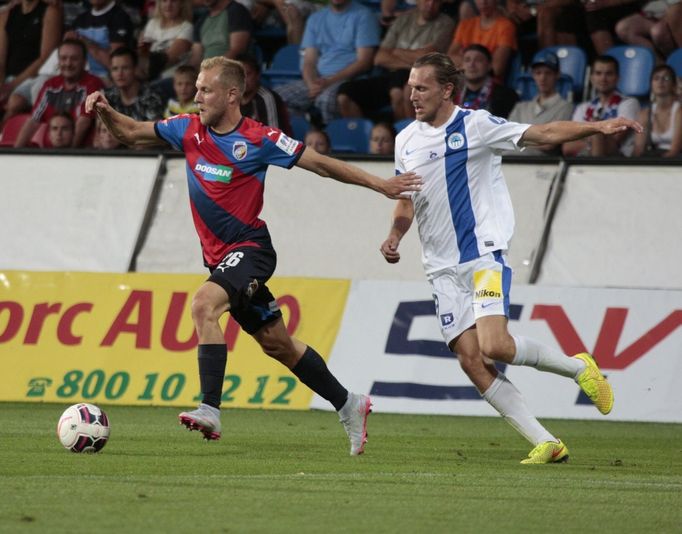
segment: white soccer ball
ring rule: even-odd
[[[80,403],[71,406],[64,411],[59,420],[57,428],[57,435],[62,445],[67,449],[77,453],[88,452],[97,452],[102,449],[107,442],[110,434],[110,429],[108,417],[99,407],[86,403]]]

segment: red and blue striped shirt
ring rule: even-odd
[[[264,221],[259,218],[263,203],[265,174],[269,165],[290,168],[296,164],[304,149],[303,143],[287,136],[277,128],[267,126],[246,117],[242,118],[235,129],[225,134],[219,134],[201,124],[197,114],[182,114],[155,123],[155,131],[158,137],[185,153],[190,202],[193,219],[201,243],[205,264],[209,267],[215,267],[233,249],[244,246],[271,246],[269,231]]]

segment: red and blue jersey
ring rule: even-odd
[[[201,242],[205,265],[215,268],[231,249],[246,246],[271,246],[270,237],[266,224],[259,217],[263,204],[264,184],[266,172],[270,164],[290,169],[299,160],[304,148],[302,143],[285,135],[281,130],[244,117],[235,129],[225,134],[219,134],[201,124],[197,114],[182,114],[155,123],[155,132],[158,137],[185,153],[190,203],[194,223]]]

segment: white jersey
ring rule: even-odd
[[[501,153],[510,150],[521,150],[518,144],[522,135],[530,125],[510,122],[482,110],[466,110],[457,106],[445,125],[435,128],[424,122],[415,121],[402,130],[396,138],[395,151],[396,173],[414,171],[423,177],[422,190],[411,193],[422,249],[422,259],[426,275],[476,259],[489,252],[507,249],[514,230],[514,217],[509,193],[501,171]]]

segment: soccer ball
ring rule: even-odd
[[[110,429],[108,417],[100,408],[94,405],[85,403],[80,403],[71,406],[64,411],[59,420],[57,428],[57,435],[62,445],[67,449],[75,453],[90,452],[99,452],[107,442],[110,434]]]

